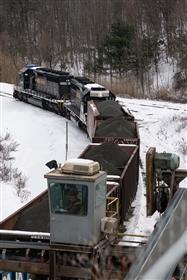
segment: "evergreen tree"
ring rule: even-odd
[[[117,71],[121,77],[121,74],[131,69],[131,62],[132,64],[134,54],[133,43],[135,32],[134,27],[131,25],[127,23],[122,22],[118,22],[113,24],[111,28],[111,32],[108,34],[104,40],[102,47],[100,51],[103,55],[103,61],[104,65],[108,65],[111,71]]]

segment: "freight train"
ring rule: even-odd
[[[14,97],[21,100],[54,112],[66,117],[75,117],[81,125],[85,126],[91,142],[80,155],[78,159],[66,161],[64,165],[60,165],[54,160],[45,164],[52,170],[45,175],[48,189],[19,210],[0,223],[0,271],[6,271],[27,272],[35,275],[35,279],[48,279],[52,280],[61,279],[124,279],[135,256],[138,247],[121,246],[121,230],[125,231],[123,226],[132,202],[135,196],[138,184],[139,168],[139,137],[137,124],[132,114],[115,101],[115,95],[103,87],[83,77],[74,77],[67,72],[63,72],[47,69],[33,65],[30,65],[20,72],[19,86],[15,87]],[[175,157],[169,157],[165,153],[160,155],[153,148],[147,153],[146,162],[148,172],[146,179],[148,202],[148,212],[152,213],[156,210],[161,210],[154,202],[155,190],[162,188],[160,180],[164,181],[163,187],[169,186],[174,194],[178,179],[173,180],[175,175],[184,177],[184,171],[176,172],[180,161]],[[170,165],[171,159],[175,159],[175,164]],[[157,177],[155,172],[160,173]]]
[[[139,168],[139,137],[137,125],[132,114],[115,101],[115,97],[113,93],[101,86],[83,77],[74,77],[67,72],[60,72],[30,65],[20,72],[20,82],[14,92],[14,97],[18,99],[55,112],[67,117],[73,116],[85,127],[92,143],[80,154],[79,158],[72,161],[67,161],[62,167],[53,160],[46,165],[53,170],[44,176],[48,182],[48,191],[42,194],[20,210],[1,222],[1,229],[8,229],[13,231],[8,236],[6,231],[1,239],[13,240],[18,245],[8,251],[6,268],[11,270],[11,261],[9,262],[9,253],[21,270],[42,275],[49,275],[50,279],[57,279],[57,277],[84,278],[88,279],[93,278],[93,270],[97,267],[101,267],[106,279],[114,272],[116,278],[119,272],[120,277],[126,273],[122,270],[124,257],[127,253],[128,248],[122,248],[118,245],[119,237],[118,232],[124,228],[123,224],[135,196],[138,184]],[[29,252],[30,266],[20,261]],[[25,236],[19,233],[15,234],[15,231],[26,231]],[[23,248],[30,249],[27,253]],[[31,248],[28,243],[32,242]],[[74,203],[73,208],[69,206]],[[40,245],[38,250],[38,240]],[[40,267],[41,258],[42,262]]]
[[[136,138],[136,143],[139,137],[136,124],[133,124],[134,118],[130,112],[115,101],[116,98],[114,94],[101,85],[97,84],[85,77],[75,77],[66,72],[58,71],[36,66],[31,64],[21,70],[19,74],[19,81],[17,86],[15,86],[13,96],[17,99],[56,113],[68,118],[73,117],[77,120],[79,124],[86,129],[91,141],[98,142],[98,136],[102,142],[103,134],[105,134],[101,128],[105,127],[105,129],[113,132],[108,134],[108,137],[118,138],[119,142],[122,138],[129,139]],[[111,125],[111,118],[115,117],[115,118],[112,128]],[[133,122],[129,123],[125,122],[126,120]],[[101,129],[97,129],[99,125]],[[107,119],[109,123],[108,127]],[[97,139],[91,139],[96,137]]]

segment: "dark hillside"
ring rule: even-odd
[[[67,69],[70,65],[74,69],[79,69],[82,64],[84,73],[89,76],[94,75],[96,80],[100,77],[110,76],[112,83],[108,83],[116,93],[145,96],[157,93],[158,97],[170,96],[169,89],[176,93],[180,93],[181,97],[185,95],[187,84],[187,58],[186,54],[187,44],[187,32],[186,28],[187,22],[187,5],[186,0],[137,0],[131,1],[123,0],[28,0],[0,0],[0,81],[14,83],[19,69],[27,63],[36,63],[58,69]],[[170,89],[163,83],[164,77],[161,77],[160,63],[163,62],[173,67],[173,75]]]

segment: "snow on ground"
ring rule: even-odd
[[[0,134],[4,134],[8,131],[19,144],[18,150],[15,155],[15,166],[22,170],[27,179],[27,188],[31,193],[30,199],[34,197],[46,188],[46,183],[43,176],[48,170],[45,163],[53,159],[63,163],[65,159],[65,133],[66,119],[36,107],[21,102],[0,93],[1,107],[1,129]],[[128,224],[128,233],[140,233],[149,235],[153,229],[155,222],[158,218],[157,212],[150,218],[146,218],[146,205],[145,188],[142,173],[145,169],[145,154],[150,146],[155,147],[158,153],[164,151],[178,153],[181,157],[181,168],[187,168],[187,158],[183,151],[185,150],[187,142],[186,128],[187,118],[187,106],[184,104],[179,104],[146,100],[127,99],[119,98],[119,101],[129,108],[138,122],[141,141],[141,147],[140,151],[143,168],[140,172],[140,180],[135,202],[133,203],[135,207],[134,214]],[[1,183],[0,190],[0,219],[4,218],[16,210],[23,205],[20,200],[16,195],[13,186],[10,184]],[[77,157],[90,141],[83,132],[82,133],[74,122],[68,121],[69,127],[69,147],[68,158]],[[12,93],[13,89],[12,85],[0,83],[0,92],[5,92]]]
[[[156,211],[152,217],[146,217],[146,197],[145,186],[141,172],[145,172],[145,159],[146,153],[149,147],[156,147],[156,152],[162,152],[175,153],[180,156],[180,168],[187,169],[187,129],[186,131],[187,123],[187,105],[183,104],[146,100],[128,99],[118,98],[119,102],[129,109],[135,117],[139,125],[140,140],[140,155],[143,167],[140,171],[139,185],[136,198],[133,204],[135,207],[133,216],[127,224],[127,233],[132,233],[136,234],[149,235],[154,230],[154,225],[159,218],[159,213]],[[187,187],[187,178],[179,185],[182,187]],[[128,241],[128,238],[124,239]]]
[[[177,61],[173,59],[168,59],[167,60],[166,55],[165,53],[161,56],[163,56],[159,63],[157,67],[157,73],[154,66],[152,68],[150,72],[150,76],[152,73],[153,77],[153,81],[151,87],[152,90],[165,89],[172,89],[172,83],[176,70]]]
[[[1,119],[0,134],[5,135],[8,131],[15,141],[20,144],[17,149],[18,150],[15,154],[16,159],[14,165],[22,171],[24,175],[28,178],[27,183],[27,190],[31,192],[29,199],[33,198],[40,193],[46,188],[46,181],[44,178],[44,174],[50,170],[44,165],[49,161],[53,159],[57,159],[57,162],[63,163],[65,159],[66,125],[67,120],[55,114],[27,104],[16,100],[10,96],[0,96],[1,110]],[[0,219],[4,218],[18,208],[23,205],[20,200],[16,195],[12,184],[1,183],[0,190]],[[87,135],[80,131],[76,124],[68,120],[68,136],[69,140],[68,147],[68,159],[77,157],[89,142]],[[3,91],[12,92],[12,87],[3,85],[2,84],[0,90]]]
[[[187,164],[187,155],[182,152],[185,148],[187,144],[187,133],[186,129],[187,123],[187,105],[183,104],[173,103],[157,101],[146,100],[130,99],[118,98],[119,101],[131,111],[137,121],[139,125],[139,130],[141,142],[140,148],[141,160],[145,166],[145,155],[149,147],[156,147],[157,152],[164,152],[164,151],[177,154],[181,156],[181,161],[180,168],[186,168]]]

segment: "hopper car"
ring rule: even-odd
[[[129,110],[123,108],[121,105],[114,101],[104,101],[100,102],[91,101],[88,102],[87,121],[87,131],[91,142],[96,143],[111,142],[125,144],[132,144],[139,145],[139,137],[138,126],[136,122],[134,121],[134,117]]]
[[[107,173],[107,188],[108,192],[107,197],[107,201],[110,201],[110,206],[107,211],[113,212],[113,217],[117,217],[119,220],[119,225],[122,226],[128,211],[135,196],[137,189],[138,182],[138,178],[139,154],[139,150],[137,145],[120,144],[112,143],[94,143],[87,146],[83,152],[81,153],[80,158],[84,159],[93,160],[100,163],[100,169]]]

